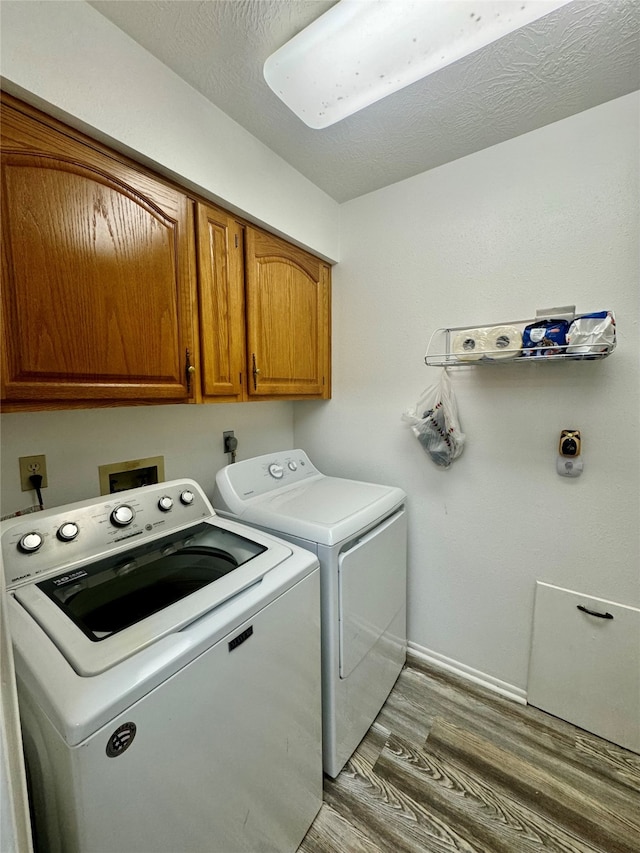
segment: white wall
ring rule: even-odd
[[[339,205],[205,99],[85,2],[3,2],[1,7],[2,37],[1,68],[4,88],[150,165],[249,218],[328,258],[336,259],[339,249]],[[192,476],[211,491],[216,470],[228,461],[222,450],[222,430],[234,429],[240,441],[238,459],[292,445],[292,410],[290,402],[199,406],[163,406],[1,415],[2,514],[13,512],[34,503],[34,494],[20,492],[18,456],[46,453],[50,486],[43,494],[47,507],[97,495],[99,491],[97,465],[164,454],[166,478]]]
[[[409,638],[418,646],[524,690],[526,683],[534,588],[536,578],[635,606],[640,602],[639,505],[639,198],[638,173],[639,97],[636,93],[343,205],[342,262],[334,269],[334,393],[330,405],[300,404],[295,409],[295,441],[328,473],[396,484],[408,491],[410,512]],[[574,303],[580,311],[614,309],[618,320],[619,348],[601,362],[464,368],[451,372],[468,446],[449,471],[436,468],[400,420],[400,414],[440,372],[422,364],[428,338],[436,327],[507,321],[534,316],[537,308]],[[580,428],[583,438],[584,475],[574,480],[559,477],[554,467],[561,428]]]
[[[525,686],[534,583],[536,577],[637,606],[639,599],[638,460],[638,95],[631,95],[338,207],[335,203],[83,2],[2,2],[2,71],[5,86],[188,182],[247,216],[330,258],[342,257],[334,272],[334,397],[331,402],[149,407],[2,415],[2,513],[30,504],[32,496],[19,491],[17,456],[45,452],[51,484],[44,497],[49,506],[98,494],[97,465],[144,456],[165,455],[167,476],[193,476],[210,490],[216,469],[227,462],[220,448],[222,429],[236,429],[242,457],[296,444],[304,447],[326,472],[397,484],[408,491],[410,506],[409,638],[417,645],[519,687]],[[536,308],[575,302],[580,310],[615,309],[619,323],[619,349],[600,363],[462,369],[453,376],[469,447],[449,472],[436,469],[400,421],[400,414],[438,374],[422,362],[428,336],[437,326],[508,320],[534,314]],[[554,469],[559,430],[575,426],[583,431],[585,474],[576,481],[559,478]]]
[[[2,486],[0,514],[5,515],[35,504],[35,492],[22,492],[20,486],[18,456],[46,454],[49,487],[43,491],[44,506],[51,507],[96,496],[100,493],[98,466],[118,462],[160,455],[165,457],[165,476],[167,480],[184,477],[194,478],[212,497],[216,471],[229,461],[223,450],[223,431],[233,429],[239,442],[237,460],[293,446],[293,402],[257,402],[237,404],[190,405],[168,405],[28,413],[7,413],[0,417],[2,453],[0,457]]]
[[[339,256],[339,205],[211,103],[90,6],[80,0],[32,2],[4,0],[1,5],[2,41],[0,64],[4,88],[170,176],[180,176],[182,182],[236,212],[333,261]]]

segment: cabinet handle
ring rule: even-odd
[[[190,360],[190,352],[187,347],[185,358],[185,373],[187,393],[190,394],[191,392],[191,379],[196,370],[195,366],[191,365]]]
[[[252,369],[254,385],[254,390],[257,390],[257,378],[260,373],[260,371],[256,363],[256,357],[254,352],[252,355],[252,361],[253,367]]]
[[[614,616],[608,612],[602,613],[597,612],[590,610],[584,606],[580,605],[577,605],[577,609],[589,615],[605,619],[609,619],[613,620]]]

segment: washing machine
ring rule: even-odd
[[[327,476],[316,468],[302,449],[267,454],[229,465],[217,472],[213,501],[217,513],[270,532],[315,554],[319,558],[321,582],[322,646],[323,766],[326,774],[335,778],[360,742],[388,696],[406,660],[406,591],[407,539],[405,494],[400,488]]]
[[[36,846],[39,853],[246,853],[295,851],[322,804],[319,563],[310,552],[233,521],[217,517],[201,488],[193,480],[176,480],[48,510],[1,523],[0,532]]]

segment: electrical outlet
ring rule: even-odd
[[[19,462],[21,486],[22,491],[30,491],[35,488],[28,478],[35,474],[42,476],[41,488],[45,488],[48,486],[46,465],[46,455],[35,455],[31,456],[19,457]]]
[[[223,431],[223,442],[224,452],[234,454],[237,448],[238,442],[236,438],[233,430]]]

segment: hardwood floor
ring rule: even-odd
[[[323,806],[297,853],[529,853],[547,851],[564,853],[640,853],[640,757],[532,707],[518,705],[491,692],[427,666],[413,658],[401,674],[391,694],[359,748],[335,781],[325,778]]]

